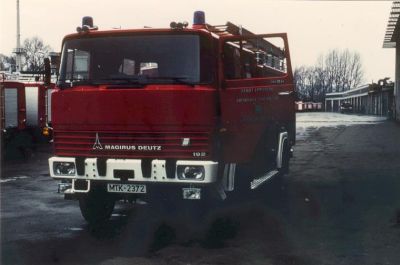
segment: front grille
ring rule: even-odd
[[[97,132],[89,131],[66,131],[54,130],[54,144],[56,155],[62,156],[83,157],[131,158],[155,158],[164,159],[168,158],[185,159],[195,158],[198,159],[209,159],[211,156],[211,136],[209,132],[117,132],[101,131]],[[184,147],[182,143],[184,138],[190,138],[190,144]]]

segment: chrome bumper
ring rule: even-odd
[[[84,162],[84,175],[78,175],[77,173],[75,157],[50,157],[49,162],[50,176],[55,179],[67,179],[99,181],[116,181],[120,179],[114,176],[115,170],[130,170],[134,172],[134,178],[127,178],[127,182],[169,183],[196,184],[214,183],[217,179],[218,162],[210,161],[184,160],[178,160],[175,169],[174,178],[168,178],[166,170],[166,160],[160,160],[156,159],[151,162],[151,176],[144,176],[142,170],[142,159],[107,159],[106,164],[106,175],[99,175],[96,158],[87,158]],[[204,179],[200,180],[190,179],[179,179],[177,175],[177,166],[187,166],[185,165],[198,166],[203,166],[205,174]],[[56,175],[53,168],[54,162],[71,162],[75,164],[75,173],[71,175]]]

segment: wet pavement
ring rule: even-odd
[[[160,205],[154,208],[142,203],[134,205],[119,204],[108,224],[95,228],[87,226],[80,214],[77,202],[64,200],[57,192],[57,183],[48,176],[46,158],[50,155],[47,148],[40,149],[28,162],[7,162],[1,182],[1,264],[301,264],[400,264],[400,135],[400,126],[383,118],[364,116],[323,113],[302,113],[297,115],[297,142],[289,174],[282,179],[268,182],[258,194],[245,202],[220,205],[207,212],[199,211],[200,207],[183,204],[173,208]]]

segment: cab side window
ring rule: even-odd
[[[255,36],[245,40],[231,41],[227,41],[224,46],[223,55],[223,64],[225,79],[229,80],[236,79],[240,79],[263,78],[284,76],[286,73],[286,60],[283,45],[281,47],[260,37]]]

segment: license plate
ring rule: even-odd
[[[108,192],[121,193],[146,193],[146,185],[132,184],[113,184],[109,183],[107,186],[107,188]]]

